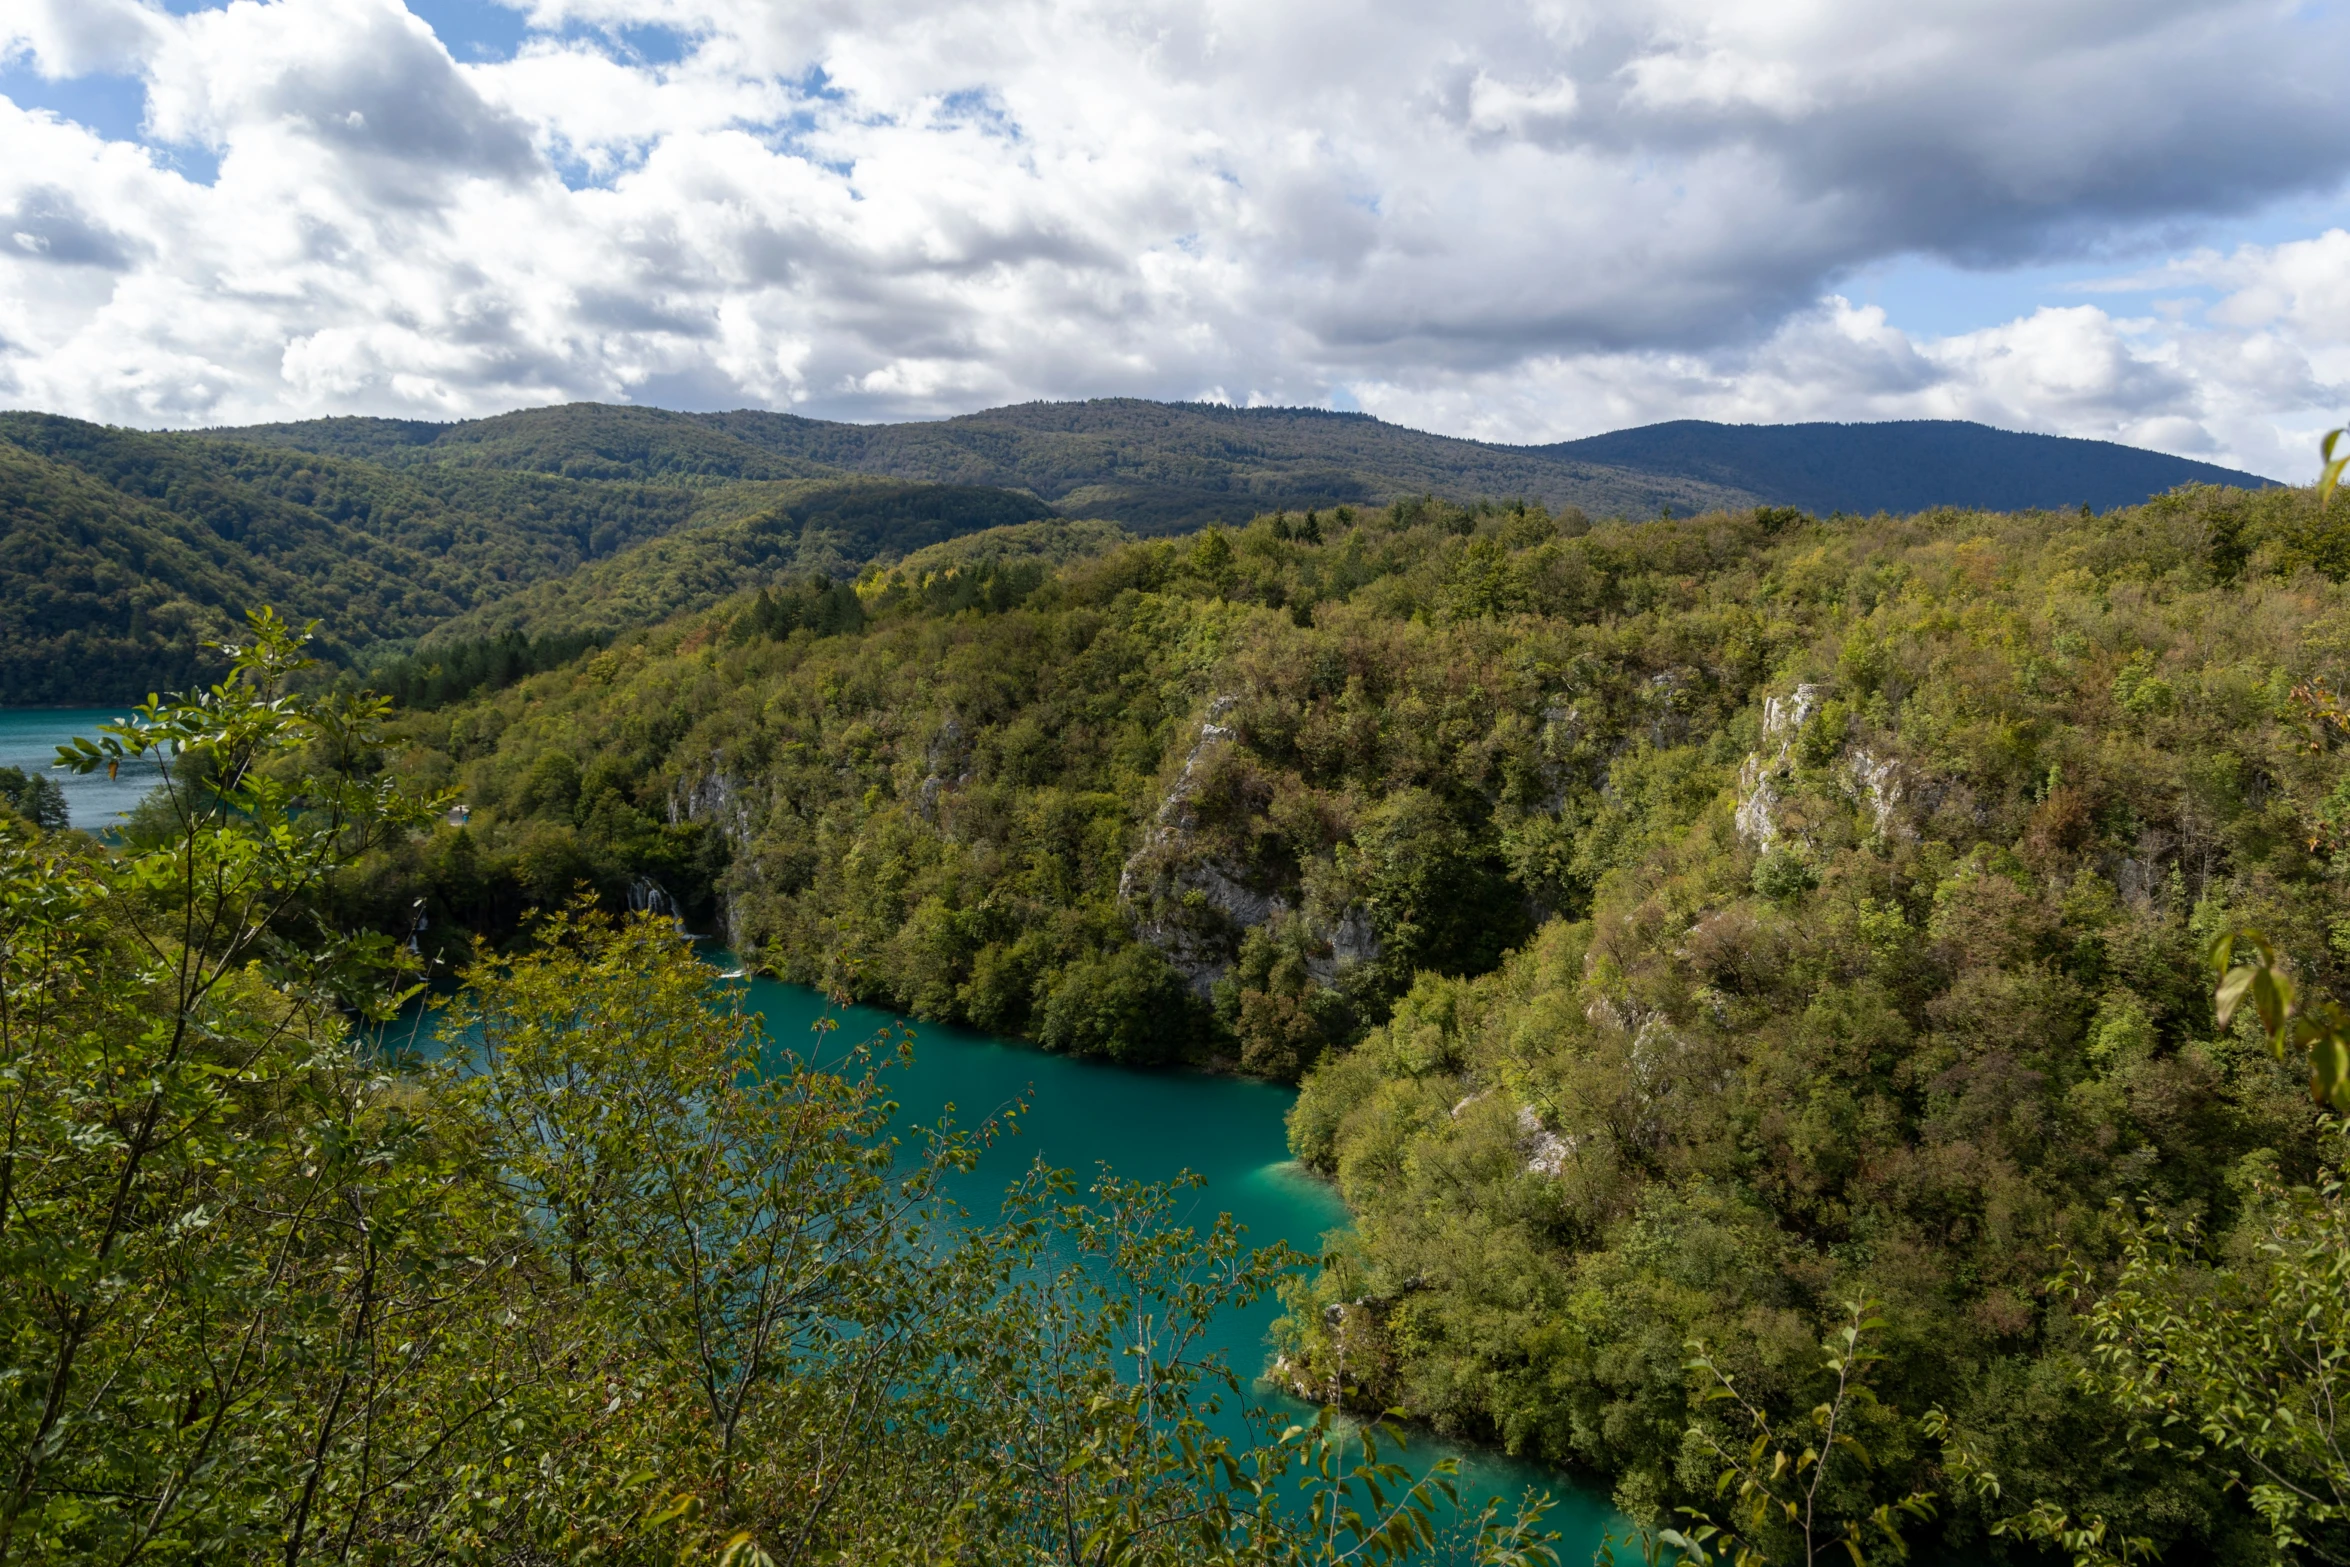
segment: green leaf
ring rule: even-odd
[[[2234,1014],[2255,979],[2261,971],[2253,965],[2243,965],[2228,971],[2216,991],[2214,997],[2217,1019],[2222,1029],[2230,1026]]]

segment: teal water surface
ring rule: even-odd
[[[1177,1071],[1146,1071],[1061,1055],[949,1025],[914,1022],[875,1007],[836,1007],[814,990],[752,977],[743,983],[772,1040],[819,1061],[837,1059],[849,1044],[912,1028],[914,1060],[885,1074],[904,1128],[934,1122],[949,1111],[958,1125],[972,1126],[1017,1102],[1026,1104],[1018,1136],[999,1141],[951,1193],[976,1219],[991,1217],[1003,1191],[1038,1156],[1088,1182],[1103,1165],[1125,1179],[1164,1181],[1190,1170],[1206,1180],[1192,1195],[1189,1222],[1202,1229],[1229,1211],[1253,1246],[1284,1242],[1308,1256],[1319,1255],[1325,1236],[1349,1222],[1336,1191],[1288,1157],[1284,1119],[1295,1093],[1263,1082]],[[1590,1561],[1607,1534],[1629,1527],[1600,1486],[1583,1477],[1410,1433],[1403,1459],[1418,1472],[1446,1456],[1460,1462],[1459,1493],[1472,1509],[1491,1497],[1513,1506],[1527,1490],[1548,1493],[1554,1505],[1545,1526],[1560,1533],[1560,1560],[1571,1567]],[[1278,1303],[1269,1300],[1221,1315],[1209,1336],[1247,1386],[1267,1367]],[[1258,1381],[1252,1397],[1308,1419],[1311,1408]],[[827,1017],[838,1024],[827,1036],[814,1030]]]
[[[1027,1103],[1019,1137],[997,1143],[955,1195],[975,1216],[989,1215],[1001,1190],[1037,1156],[1088,1181],[1101,1165],[1128,1179],[1162,1181],[1189,1170],[1206,1178],[1192,1195],[1193,1223],[1202,1228],[1229,1211],[1255,1246],[1282,1241],[1311,1257],[1320,1254],[1324,1236],[1348,1222],[1335,1190],[1289,1158],[1284,1120],[1294,1092],[1264,1082],[1175,1071],[1145,1071],[1061,1055],[943,1024],[914,1023],[876,1008],[833,1008],[814,990],[752,978],[748,997],[776,1041],[811,1054],[812,1027],[827,1015],[838,1019],[837,1041],[861,1040],[910,1025],[915,1031],[913,1063],[888,1075],[906,1125],[935,1120],[952,1104],[956,1121],[968,1126],[1018,1100]],[[1473,1506],[1492,1496],[1513,1504],[1529,1486],[1554,1498],[1548,1526],[1562,1532],[1562,1562],[1587,1563],[1608,1531],[1626,1526],[1600,1488],[1583,1478],[1457,1447],[1416,1432],[1404,1457],[1418,1469],[1446,1455],[1462,1461],[1462,1494]],[[1267,1366],[1278,1304],[1269,1300],[1219,1318],[1212,1339],[1246,1383]],[[1256,1395],[1304,1415],[1308,1409],[1259,1384]]]
[[[121,720],[130,710],[126,707],[61,709],[0,709],[0,767],[14,767],[30,773],[51,768],[59,746],[78,736],[96,739],[100,725]],[[83,776],[60,770],[49,773],[64,790],[72,826],[88,831],[102,831],[118,823],[159,778],[151,769],[127,769],[110,781],[103,772]]]

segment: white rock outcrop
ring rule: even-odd
[[[1550,1177],[1561,1175],[1577,1146],[1577,1139],[1551,1131],[1531,1106],[1519,1109],[1517,1124],[1529,1156],[1526,1168],[1528,1173]]]
[[[1160,950],[1196,993],[1205,996],[1231,965],[1214,928],[1218,921],[1238,930],[1266,922],[1289,910],[1287,902],[1276,893],[1259,890],[1244,880],[1246,868],[1197,853],[1196,799],[1201,770],[1236,738],[1236,731],[1222,722],[1236,700],[1228,694],[1211,699],[1200,729],[1142,841],[1121,870],[1117,897],[1134,920],[1137,937]]]
[[[1295,906],[1280,888],[1266,888],[1248,866],[1217,856],[1202,844],[1196,801],[1203,772],[1238,736],[1225,721],[1236,699],[1220,695],[1210,702],[1199,730],[1140,844],[1122,868],[1117,894],[1140,939],[1158,950],[1203,998],[1231,968],[1236,934],[1290,914]],[[1333,985],[1344,967],[1377,959],[1381,949],[1368,911],[1351,907],[1328,930],[1317,930],[1307,970],[1320,984]]]
[[[1780,780],[1789,770],[1789,753],[1797,733],[1821,704],[1821,687],[1804,682],[1787,697],[1766,697],[1763,714],[1762,737],[1769,756],[1761,752],[1750,753],[1741,769],[1738,804],[1734,812],[1734,825],[1741,838],[1757,849],[1768,849],[1779,837]]]

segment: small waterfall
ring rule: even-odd
[[[643,913],[648,912],[670,919],[681,933],[685,933],[682,911],[671,894],[654,879],[640,875],[633,880],[628,893],[628,904],[631,912]]]

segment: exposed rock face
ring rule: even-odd
[[[1812,682],[1798,685],[1788,698],[1768,697],[1765,702],[1763,731],[1765,740],[1779,739],[1781,755],[1805,722],[1818,710],[1821,703],[1821,688]]]
[[[1576,1147],[1576,1139],[1556,1133],[1547,1128],[1531,1106],[1518,1110],[1517,1125],[1529,1155],[1527,1173],[1554,1177],[1562,1174]]]
[[[1741,769],[1739,802],[1733,815],[1739,836],[1758,850],[1768,849],[1780,836],[1779,811],[1782,798],[1777,784],[1790,770],[1789,753],[1798,730],[1818,708],[1822,694],[1817,684],[1800,684],[1788,698],[1769,697],[1765,700],[1762,729],[1765,748],[1776,747],[1767,759],[1762,752],[1750,753]]]
[[[1158,949],[1195,992],[1204,997],[1231,969],[1242,933],[1290,914],[1302,900],[1296,888],[1268,884],[1253,867],[1233,860],[1208,842],[1200,821],[1199,797],[1205,773],[1238,737],[1224,721],[1235,702],[1229,695],[1211,700],[1199,731],[1140,845],[1122,868],[1118,893],[1139,939]],[[1367,909],[1346,909],[1328,930],[1318,930],[1306,968],[1318,984],[1333,985],[1345,967],[1378,959],[1381,947]]]
[[[1878,757],[1865,748],[1854,747],[1848,759],[1848,768],[1855,788],[1871,811],[1877,835],[1888,840],[1901,835],[1915,836],[1898,810],[1909,793],[1907,775],[1900,762],[1892,757]]]
[[[1344,969],[1378,961],[1382,954],[1382,948],[1368,910],[1357,906],[1347,909],[1325,935],[1323,948],[1308,956],[1305,965],[1309,975],[1319,984],[1333,987]]]
[[[736,869],[719,898],[720,937],[731,947],[748,955],[747,927],[737,910],[742,890],[737,878],[756,875],[756,865],[749,853],[754,834],[751,803],[721,754],[712,754],[710,770],[689,782],[683,779],[673,788],[667,803],[667,818],[672,827],[688,822],[706,822],[716,827],[726,841]]]
[[[1689,718],[1683,707],[1683,695],[1690,683],[1686,672],[1668,669],[1651,676],[1639,692],[1639,705],[1646,717],[1646,729],[1649,745],[1660,749],[1683,742],[1691,732]]]
[[[964,752],[966,733],[957,715],[950,711],[944,717],[925,751],[926,775],[918,787],[915,804],[917,814],[926,822],[936,824],[939,799],[946,789],[966,782],[967,775],[954,777],[951,782],[948,775],[957,771]]]
[[[1777,766],[1766,766],[1759,753],[1750,753],[1741,771],[1739,802],[1734,811],[1734,824],[1739,837],[1758,850],[1768,849],[1779,836],[1777,817],[1781,799],[1776,783]]]
[[[1230,746],[1236,733],[1221,722],[1235,702],[1229,695],[1212,699],[1198,734],[1142,842],[1122,869],[1117,896],[1134,920],[1137,937],[1161,951],[1194,991],[1204,996],[1229,969],[1238,932],[1286,913],[1291,905],[1277,892],[1250,885],[1246,868],[1201,851],[1197,802],[1201,773],[1218,752]]]
[[[721,755],[713,754],[711,770],[690,782],[682,780],[673,789],[667,803],[668,822],[672,827],[689,822],[712,822],[725,834],[732,848],[747,847],[751,834],[749,806],[738,781],[726,767]]]
[[[1799,730],[1821,707],[1822,688],[1806,682],[1785,698],[1766,697],[1762,726],[1765,749],[1748,755],[1741,771],[1735,826],[1742,839],[1758,850],[1768,850],[1782,835],[1783,784],[1793,772],[1791,751]],[[1857,745],[1846,746],[1839,765],[1850,797],[1870,811],[1875,834],[1887,839],[1916,836],[1911,816],[1919,806],[1930,808],[1940,791],[1921,789],[1918,781],[1898,758]]]

